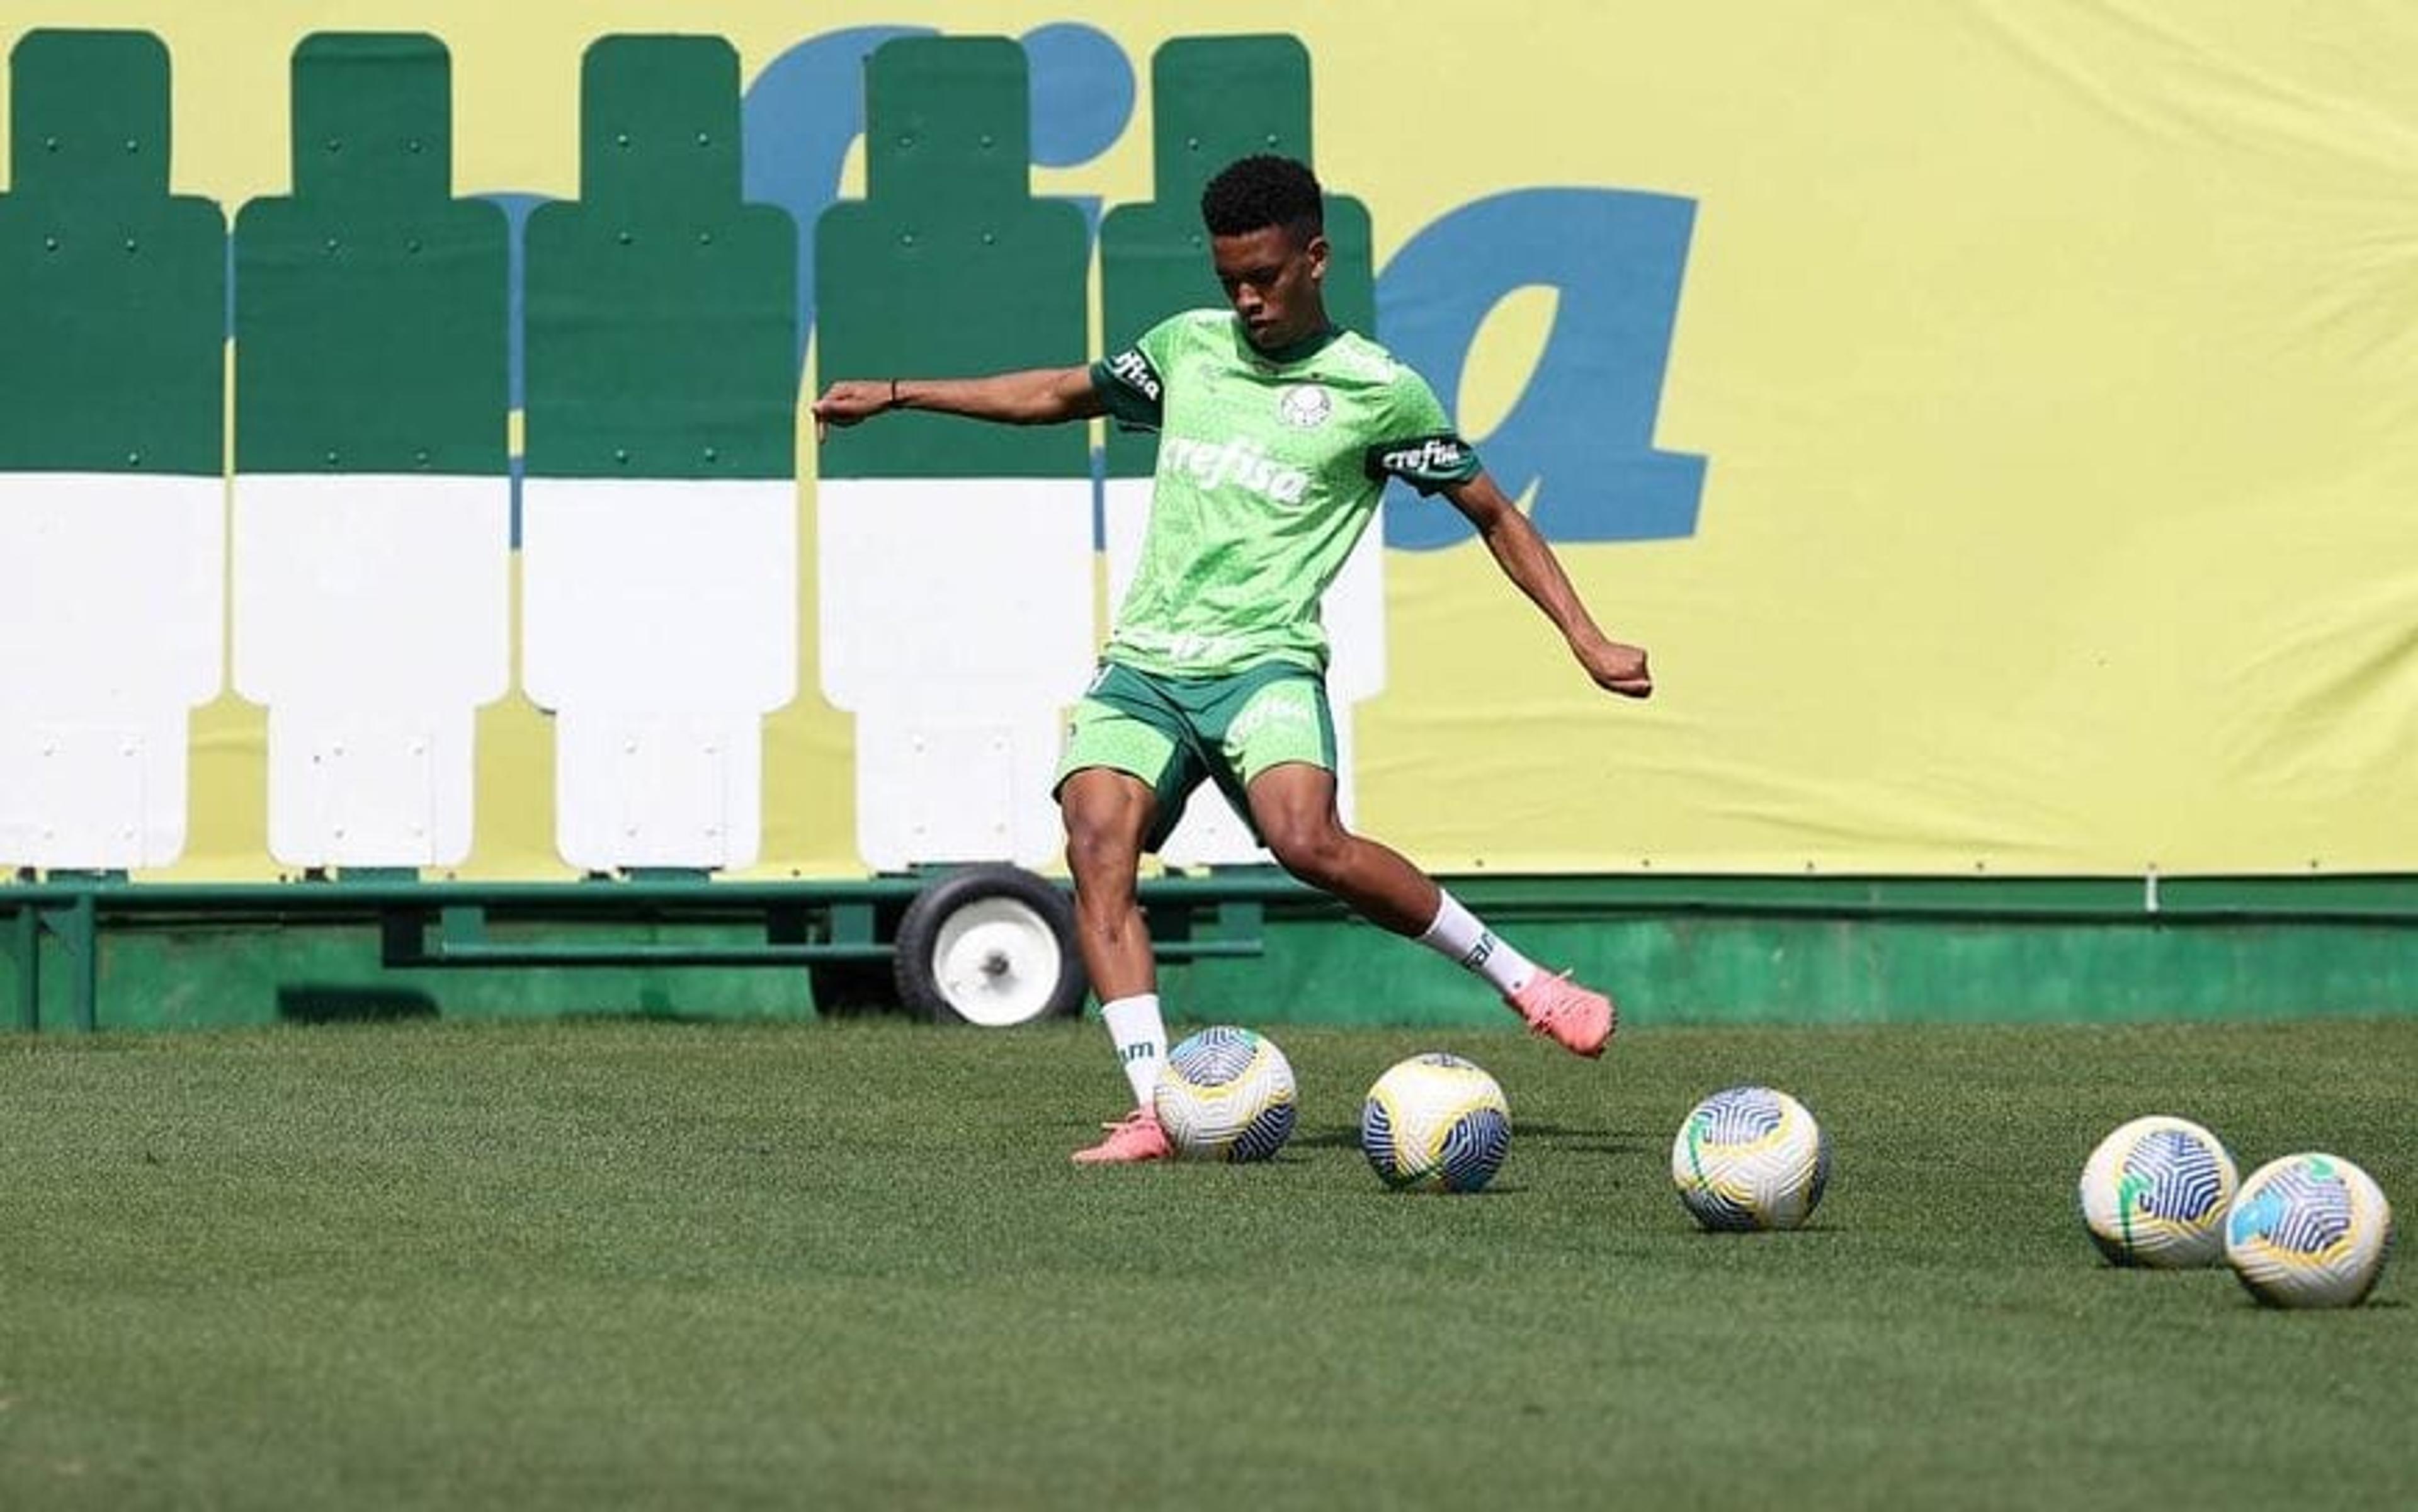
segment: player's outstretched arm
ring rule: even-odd
[[[1593,680],[1601,688],[1627,697],[1649,697],[1653,685],[1645,649],[1610,639],[1597,625],[1543,536],[1485,472],[1446,488],[1446,495],[1474,525],[1502,571],[1555,625]]]
[[[894,409],[914,409],[1010,424],[1032,425],[1089,419],[1106,413],[1088,367],[1029,370],[967,378],[893,378],[843,380],[831,384],[812,406],[819,441],[831,426],[846,427]]]

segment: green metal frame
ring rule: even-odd
[[[135,882],[119,874],[63,875],[0,884],[0,948],[15,968],[18,1028],[40,1030],[46,956],[68,971],[69,1025],[88,1032],[99,1025],[101,935],[109,928],[238,924],[296,925],[375,923],[384,968],[719,967],[880,962],[895,955],[887,932],[930,875],[822,880],[717,880],[688,873],[568,882],[417,881],[405,872],[250,884]],[[1718,877],[1461,877],[1448,879],[1456,894],[1498,924],[1578,923],[1626,918],[1788,919],[1991,924],[2114,924],[2175,925],[2418,924],[2418,875],[2319,877],[1982,878]],[[1312,924],[1348,916],[1342,905],[1271,868],[1235,868],[1147,878],[1140,889],[1158,960],[1174,963],[1261,956],[1271,920]],[[620,920],[675,925],[761,924],[762,943],[495,939],[490,924],[586,925]]]
[[[931,879],[920,874],[824,881],[712,880],[696,874],[555,883],[421,881],[385,873],[269,883],[148,883],[114,874],[0,883],[0,948],[15,967],[18,1028],[40,1030],[45,955],[56,955],[69,970],[69,1023],[88,1032],[99,1025],[100,936],[115,925],[375,924],[386,968],[741,967],[887,961],[896,954],[883,928]],[[1262,952],[1256,904],[1238,901],[1236,894],[1315,896],[1281,876],[1247,875],[1214,883],[1181,880],[1145,885],[1145,906],[1166,911],[1153,943],[1157,959],[1170,962],[1254,956]],[[489,938],[491,922],[587,924],[618,919],[681,926],[760,922],[762,944],[498,940]],[[1201,898],[1220,900],[1214,929],[1196,934],[1191,916]]]
[[[54,939],[71,975],[75,1027],[90,1032],[97,1025],[99,937],[97,899],[92,892],[69,890],[20,902],[12,889],[0,891],[0,910],[11,914],[9,928],[2,935],[19,984],[18,1028],[29,1031],[40,1029],[40,993],[44,939]]]

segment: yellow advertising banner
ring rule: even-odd
[[[719,869],[777,878],[871,871],[865,805],[901,802],[903,833],[925,822],[892,757],[879,773],[831,668],[914,639],[831,620],[810,399],[818,382],[815,230],[825,210],[865,197],[865,60],[898,37],[1012,38],[1030,75],[1029,192],[1100,219],[1155,195],[1155,57],[1177,38],[1291,38],[1306,60],[1315,166],[1329,191],[1367,207],[1375,335],[1427,376],[1492,473],[1531,512],[1605,629],[1650,649],[1658,692],[1642,705],[1603,695],[1445,504],[1389,496],[1365,685],[1346,697],[1354,821],[1434,871],[2063,875],[2408,871],[2418,860],[2405,753],[2418,739],[2418,464],[2417,12],[2397,7],[2083,3],[1462,6],[851,4],[54,4],[0,3],[9,196],[31,206],[53,103],[28,74],[50,30],[150,32],[169,60],[172,192],[217,202],[229,225],[335,147],[297,138],[297,49],[316,33],[421,33],[442,44],[452,195],[500,206],[517,281],[530,206],[583,196],[583,61],[601,38],[679,34],[724,38],[735,59],[743,197],[785,209],[798,235],[795,526],[778,501],[751,552],[782,556],[763,613],[733,617],[767,662],[721,705],[629,712],[604,693],[579,727],[627,776],[647,740],[711,756],[760,729],[760,751],[736,768],[654,760],[632,782],[713,791],[664,823],[746,830]],[[594,866],[563,841],[568,729],[532,695],[530,657],[570,665],[506,630],[461,689],[464,832],[449,851],[441,820],[392,824],[399,854],[436,876],[557,878]],[[243,446],[236,446],[231,672],[191,701],[183,792],[152,779],[142,803],[184,814],[137,873],[193,879],[276,875],[314,853],[273,812],[283,775],[245,646]],[[991,748],[934,714],[898,736],[907,753]],[[50,726],[0,686],[30,783]],[[49,370],[24,351],[0,353],[0,399],[39,389]],[[1137,334],[1103,327],[1096,256],[1087,274],[1088,357]],[[56,648],[21,603],[9,615],[20,665]],[[529,537],[513,535],[514,603],[538,591]],[[1105,553],[1082,573],[1103,632],[1113,569]],[[295,746],[298,772],[339,758],[334,736]],[[1046,802],[1047,771],[1014,769],[1015,802]],[[912,563],[877,599],[915,606]],[[522,405],[515,387],[508,448],[520,488]],[[240,251],[228,329],[245,328]],[[514,491],[515,532],[542,517]]]

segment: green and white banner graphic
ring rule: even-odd
[[[213,201],[172,192],[168,51],[146,33],[45,32],[22,38],[11,53],[9,191],[0,197],[0,866],[110,870],[165,865],[183,854],[188,837],[188,715],[221,692],[224,653],[224,221]]]

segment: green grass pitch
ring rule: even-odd
[[[1592,1064],[1515,1033],[1278,1030],[1303,1088],[1301,1127],[1273,1165],[1075,1169],[1064,1156],[1121,1103],[1122,1084],[1095,1025],[986,1034],[879,1021],[775,1027],[626,1023],[328,1028],[250,1033],[0,1039],[0,1505],[18,1507],[1730,1507],[2387,1506],[2418,1504],[2418,1326],[2406,1255],[2362,1310],[2285,1314],[2255,1307],[2226,1272],[2116,1272],[2098,1261],[2074,1214],[2073,1180],[2096,1139],[2130,1115],[2170,1110],[2210,1124],[2242,1166],[2309,1147],[2360,1161],[2409,1214],[2418,1212],[2418,1020],[2228,1027],[1632,1031]],[[1751,1237],[1695,1232],[1669,1189],[1669,1139],[1697,1096],[1748,1079],[1794,1091],[1832,1133],[1833,1185],[1809,1230]],[[1493,1071],[1512,1101],[1514,1146],[1492,1189],[1462,1199],[1384,1191],[1355,1148],[1359,1095],[1387,1064],[1426,1047],[1462,1052]]]

